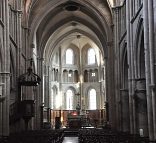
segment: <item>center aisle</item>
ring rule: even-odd
[[[78,137],[64,137],[64,139],[62,143],[78,143]]]

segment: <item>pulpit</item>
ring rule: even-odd
[[[28,123],[31,118],[34,117],[35,111],[35,104],[34,100],[31,100],[34,98],[28,99],[21,97],[22,93],[21,92],[21,88],[22,86],[29,87],[27,86],[32,87],[34,87],[39,85],[41,81],[41,79],[37,74],[33,73],[32,67],[33,59],[31,59],[30,62],[30,66],[27,70],[27,72],[19,76],[18,82],[19,98],[18,102],[19,102],[20,113],[25,122],[25,128],[27,131],[28,127]]]
[[[21,100],[20,106],[20,110],[23,120],[24,118],[25,124],[25,130],[29,129],[28,128],[28,123],[31,118],[35,116],[35,105],[34,100],[23,100],[22,102]]]

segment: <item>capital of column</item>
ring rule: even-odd
[[[23,14],[22,10],[16,9],[14,7],[9,4],[10,8],[11,11],[15,13],[18,13],[19,15]]]
[[[6,76],[10,76],[10,72],[0,72],[0,76],[3,76],[1,77]]]
[[[114,12],[117,14],[119,13],[119,8],[120,10],[121,6],[115,6],[117,7],[113,7]]]
[[[139,78],[141,79],[136,79],[136,91],[145,91],[146,89],[146,82],[145,78]]]
[[[120,89],[121,92],[128,92],[128,89]]]
[[[113,41],[107,41],[107,46],[109,47],[113,46]]]
[[[151,84],[148,86],[152,89],[156,89],[156,85],[155,84]]]

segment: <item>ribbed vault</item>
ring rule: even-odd
[[[30,45],[33,44],[36,52],[35,54],[40,57],[46,57],[47,63],[50,58],[52,52],[55,47],[61,47],[61,41],[64,41],[64,38],[73,39],[69,37],[78,34],[88,37],[90,40],[94,41],[105,55],[103,56],[107,56],[107,43],[112,41],[112,34],[111,30],[112,22],[112,18],[111,11],[109,5],[106,1],[99,0],[95,1],[88,0],[84,1],[80,0],[57,0],[49,1],[39,0],[33,2],[29,11],[29,26],[31,30],[30,37]],[[72,3],[78,8],[74,11],[69,11],[66,7]]]

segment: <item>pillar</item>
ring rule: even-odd
[[[119,62],[120,58],[119,60],[120,55],[119,42],[119,36],[120,26],[119,28],[120,20],[119,22],[120,18],[120,15],[119,10],[120,12],[120,7],[116,7],[114,10],[114,19],[115,23],[114,34],[114,39],[115,45],[114,49],[115,54],[114,63],[115,61],[114,68],[115,69],[117,69],[114,72],[115,78],[115,82],[114,80],[115,84],[115,106],[116,114],[115,112],[116,118],[116,125],[115,125],[117,129],[117,130],[121,130],[121,119],[120,117],[122,116],[120,115],[121,113],[120,95],[120,86],[119,88],[120,84],[120,64]]]
[[[136,103],[135,101],[136,105],[136,131],[139,135],[139,130],[142,129],[143,129],[143,132],[144,136],[148,136],[148,127],[147,112],[147,107],[146,92],[146,80],[144,79],[138,79],[136,82],[136,93],[135,97]]]
[[[76,80],[75,79],[75,71],[72,71],[72,81],[74,84]]]
[[[1,101],[0,102],[0,109],[1,107],[0,114],[1,115],[0,122],[1,122],[0,125],[1,125],[0,128],[0,136],[9,136],[9,109],[10,103],[9,105],[10,96],[9,98],[10,88],[10,77],[9,73],[1,73],[0,75],[2,80],[1,80],[3,84],[2,87],[2,96],[5,98]]]
[[[132,29],[131,20],[130,16],[132,15],[132,8],[131,1],[126,1],[126,20],[127,36],[127,56],[129,68],[128,69],[128,83],[129,99],[129,109],[130,125],[130,132],[131,134],[135,134],[136,129],[134,128],[136,128],[135,117],[135,108],[134,104],[135,106],[134,93],[135,86],[134,75],[134,63],[133,61],[134,59],[132,43]]]
[[[6,97],[5,98],[1,103],[0,101],[0,115],[3,117],[0,117],[0,121],[2,126],[0,126],[0,136],[9,136],[9,115],[10,97],[10,54],[9,31],[9,15],[8,0],[3,0],[3,13],[4,21],[3,38],[3,42],[2,49],[3,47],[2,54],[3,54],[2,58],[3,63],[1,63],[2,65],[0,76],[2,84],[3,82],[2,91],[2,96]]]
[[[153,115],[153,119],[154,135],[154,139],[156,142],[156,100],[155,93],[156,95],[155,90],[155,73],[154,73],[155,71],[154,62],[155,64],[154,59],[155,61],[154,56],[155,51],[154,48],[154,22],[154,2],[153,0],[149,0],[148,3],[148,13],[149,17],[148,15],[149,27],[149,47],[150,63],[150,75],[151,79],[150,88],[152,96],[152,103]]]
[[[17,33],[16,31],[17,35],[16,33],[17,37],[17,55],[16,60],[17,58],[16,62],[17,61],[16,65],[17,69],[16,71],[17,73],[18,78],[19,77],[21,70],[21,60],[22,62],[21,58],[22,44],[22,28],[21,23],[22,19],[21,21],[22,15],[21,6],[21,2],[18,3],[19,2],[15,2],[17,3],[16,7],[17,10],[15,12],[17,18],[16,21],[17,24],[16,25]]]
[[[90,71],[87,70],[87,82],[90,82]]]
[[[154,140],[153,124],[153,118],[152,103],[152,98],[149,85],[150,85],[151,80],[150,73],[150,62],[149,47],[149,28],[148,17],[149,19],[148,14],[148,0],[143,0],[143,7],[144,23],[144,44],[145,60],[145,65],[146,81],[146,88],[147,104],[147,110],[148,122],[149,136],[150,140]]]
[[[35,125],[35,129],[39,129],[42,128],[42,124],[43,116],[42,118],[43,112],[42,114],[43,110],[43,106],[44,108],[43,103],[44,103],[43,100],[43,81],[44,83],[43,78],[43,58],[39,58],[37,59],[37,63],[38,71],[37,69],[38,73],[37,73],[41,78],[41,83],[36,87],[37,91],[36,93],[35,100],[36,101],[35,104],[35,119],[34,123]]]
[[[121,96],[121,125],[122,123],[121,128],[123,132],[130,132],[130,122],[129,118],[130,120],[129,115],[129,94],[127,89],[122,89],[124,90],[120,90]]]
[[[115,105],[115,83],[111,81],[115,81],[114,68],[114,58],[115,60],[114,53],[115,55],[114,50],[113,44],[114,45],[113,41],[109,41],[108,43],[107,41],[107,47],[108,51],[106,51],[104,59],[105,59],[105,67],[106,71],[105,72],[106,76],[105,74],[106,86],[106,98],[105,102],[107,103],[106,106],[106,112],[107,116],[106,114],[107,119],[106,119],[109,123],[111,125],[112,129],[116,129],[116,120],[115,111],[116,113],[115,108],[116,110]],[[110,105],[112,106],[109,106]]]

